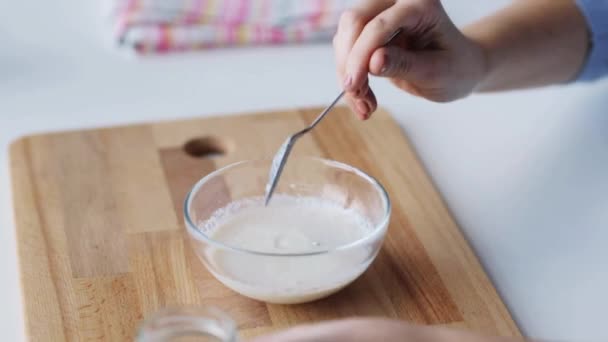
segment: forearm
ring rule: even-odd
[[[583,67],[588,51],[589,35],[586,22],[573,0],[518,0],[508,7],[463,29],[465,35],[481,47],[485,54],[484,76],[475,91],[483,92],[533,87],[566,82],[575,78]]]

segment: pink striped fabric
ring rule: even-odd
[[[332,37],[336,29],[340,13],[352,5],[355,0],[110,0],[110,15],[114,28],[114,34],[119,45],[133,50],[141,54],[194,50],[228,46],[281,44],[326,41]]]

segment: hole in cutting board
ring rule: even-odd
[[[230,147],[231,144],[224,140],[216,137],[201,137],[192,139],[185,143],[183,149],[189,156],[197,158],[213,158],[222,156],[230,152],[231,148]]]

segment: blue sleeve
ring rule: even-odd
[[[577,3],[587,21],[590,33],[591,44],[586,63],[578,76],[577,81],[591,81],[599,78],[603,76],[608,76],[608,0],[576,0]]]

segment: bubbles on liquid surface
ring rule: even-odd
[[[306,235],[301,232],[294,231],[290,231],[282,234],[278,234],[274,239],[273,243],[274,247],[278,249],[296,252],[301,251],[306,251],[311,244],[315,245]]]
[[[297,232],[291,232],[289,233],[281,234],[275,237],[273,242],[273,246],[278,249],[282,250],[293,251],[304,251],[308,250],[310,246],[315,247],[316,250],[323,244],[318,241],[311,240],[305,235],[301,233]]]

